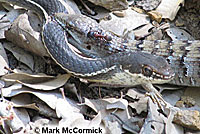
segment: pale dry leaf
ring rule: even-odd
[[[136,110],[137,114],[141,114],[141,112],[147,112],[147,98],[143,98],[145,99],[140,99],[140,100],[133,103],[129,103],[129,106],[134,109]]]
[[[43,74],[33,75],[25,73],[10,73],[12,74],[8,74],[2,77],[1,79],[5,81],[12,81],[14,82],[18,80],[18,81],[25,82],[30,82],[31,80],[31,83],[37,83],[46,81],[51,80],[55,78],[54,76],[50,76]]]
[[[82,104],[80,105],[86,105],[93,109],[97,114],[99,109],[95,107],[97,106],[89,99],[85,98],[84,98],[84,101],[86,101]]]
[[[33,57],[30,53],[30,52],[23,50],[25,49],[20,48],[17,46],[13,44],[8,42],[4,42],[3,45],[3,46],[13,54],[17,60],[23,63],[28,66],[31,70],[34,70],[34,61]]]
[[[22,88],[22,84],[16,83],[18,84],[14,84],[8,87],[2,88],[2,95],[5,97],[11,97],[17,94],[14,93],[13,95],[13,92],[19,90],[17,89],[21,89]]]
[[[15,73],[7,75],[6,75],[1,78],[6,81],[11,81],[20,83],[26,86],[34,89],[43,90],[52,90],[60,87],[64,85],[68,80],[70,76],[69,74],[58,75],[57,77],[49,76],[43,74],[37,75],[31,75],[23,73]]]
[[[133,31],[135,34],[135,36],[140,37],[144,37],[146,35],[150,34],[150,28],[151,30],[154,26],[150,23],[148,24],[147,24],[137,29],[133,30]]]
[[[181,29],[177,27],[171,27],[167,29],[166,28],[167,36],[168,34],[169,38],[170,36],[173,41],[182,40],[187,40],[185,41],[190,40],[195,40],[190,34],[183,29]]]
[[[39,110],[38,106],[34,103],[31,104],[21,105],[14,104],[14,107],[17,108],[24,108],[33,109],[39,111]]]
[[[24,108],[14,108],[14,110],[16,114],[23,123],[25,126],[30,122],[30,117],[26,109]]]
[[[41,36],[40,33],[42,24],[38,17],[34,14],[32,12],[28,12],[28,14],[22,14],[13,22],[11,27],[9,30],[5,31],[5,35],[6,39],[23,48],[40,56],[49,56],[41,40]]]
[[[148,14],[152,21],[157,21],[155,22],[160,23],[162,20],[162,14],[158,13],[160,12],[154,11],[150,11],[146,14]]]
[[[102,6],[103,7],[107,9],[112,11],[117,10],[123,10],[128,8],[128,4],[127,0],[116,0],[118,1],[114,0],[88,0],[91,2],[96,5]]]
[[[61,98],[62,100],[63,98],[63,97],[61,93],[57,90],[49,91],[48,92],[46,91],[36,90],[26,87],[19,88],[20,84],[16,84],[15,86],[12,86],[8,88],[3,88],[2,91],[4,96],[7,97],[12,97],[17,95],[26,93],[28,94],[32,94],[34,95],[43,101],[50,107],[53,109],[55,109],[57,104],[57,100]],[[67,98],[66,100],[67,100],[70,105],[73,105],[74,109],[76,109],[77,113],[79,111],[78,107],[75,102]]]
[[[37,110],[38,114],[42,115],[46,117],[53,118],[58,118],[54,109],[50,108],[46,103],[37,97],[36,96],[32,96],[32,102],[37,105],[38,110],[37,108]]]
[[[9,28],[10,24],[6,23],[1,23],[0,21],[0,39],[5,39],[5,34],[4,34],[7,29]]]
[[[147,111],[147,103],[148,97],[145,97],[145,95],[141,93],[134,91],[136,90],[130,89],[129,89],[126,95],[126,96],[130,97],[134,100],[136,100],[135,102],[131,102],[128,104],[131,108],[135,109],[138,114],[139,114],[143,111]]]
[[[80,105],[85,106],[87,106],[94,110],[96,113],[101,112],[101,114],[102,118],[103,118],[109,114],[109,113],[113,111],[114,110],[108,111],[110,110],[106,110],[106,106],[108,103],[107,102],[100,99],[95,100],[91,99],[89,99],[85,98],[85,103],[80,104]],[[87,111],[87,107],[85,108],[86,107],[82,107],[86,109],[83,110]]]
[[[0,39],[1,39],[5,38],[4,33],[5,29],[6,31],[10,25],[10,22],[8,21],[3,21],[3,17],[5,16],[7,12],[3,10],[1,10],[0,13],[0,25],[1,23],[0,28]]]
[[[86,99],[85,103],[84,103],[80,105],[85,105],[90,107],[98,112],[101,112],[102,119],[107,116],[108,116],[113,112],[123,120],[126,120],[131,117],[130,116],[128,110],[128,104],[125,99],[124,104],[121,102],[120,103],[119,100],[121,99],[111,98],[109,99],[100,99],[94,100],[90,99]],[[123,106],[116,105],[118,103],[118,101],[120,105],[123,104],[121,105]],[[113,103],[113,107],[112,105]]]
[[[126,95],[126,96],[130,97],[134,100],[136,100],[135,102],[131,102],[128,104],[131,108],[135,109],[138,114],[139,114],[144,111],[146,112],[147,110],[147,104],[148,96],[147,98],[144,94],[134,91],[136,90],[130,89],[129,89]]]
[[[95,129],[101,133],[105,134],[106,131],[104,126],[102,125],[101,120],[101,116],[100,112],[91,120],[80,119],[80,118],[75,120],[70,126],[71,127],[85,128],[90,129]]]
[[[107,17],[109,17],[109,13],[111,12],[102,7],[95,7],[95,10],[93,10],[97,13],[95,15],[91,15],[89,14],[88,16],[93,19],[97,20],[101,20]]]
[[[23,12],[24,11],[18,10],[12,10],[8,12],[6,12],[2,10],[1,10],[0,25],[1,23],[0,28],[0,39],[4,39],[5,37],[4,32],[9,29],[9,28],[11,24],[19,15],[19,14]]]
[[[180,4],[184,4],[184,0],[162,0],[160,4],[157,8],[156,11],[162,14],[162,18],[167,18],[171,20],[171,21],[175,19],[173,18],[175,18],[177,13],[180,8]]]
[[[6,119],[6,123],[9,127],[10,129],[11,127],[12,133],[14,133],[12,132],[23,130],[25,127],[23,123],[19,118],[17,114],[15,112],[13,108],[11,103],[7,101],[1,101],[0,104],[0,110],[1,108],[0,112],[0,116],[2,117],[6,117],[9,119]],[[12,120],[9,120],[10,117]]]
[[[175,124],[172,122],[174,117],[174,114],[177,112],[175,110],[171,109],[169,114],[168,117],[166,124],[165,133],[168,134],[173,134],[171,133],[176,134],[184,134],[184,131],[182,126]]]
[[[26,134],[36,134],[35,130],[38,128],[44,127],[52,124],[50,124],[50,119],[44,118],[42,118],[38,116],[32,118],[34,119],[26,125]],[[52,118],[51,120],[53,120]],[[16,134],[18,134],[17,132]],[[20,132],[19,134],[21,134]]]
[[[64,6],[67,6],[68,9],[67,9],[69,12],[69,14],[81,14],[81,12],[76,4],[73,0],[65,0],[65,3],[68,3]],[[70,9],[69,10],[69,8],[70,8]]]
[[[78,119],[83,120],[85,120],[83,115],[79,112],[76,111],[78,110],[73,107],[75,106],[73,106],[67,101],[61,98],[59,98],[58,100],[57,98],[56,110],[55,108],[57,116],[62,119],[60,120],[59,125],[62,126],[70,126],[74,121]]]
[[[148,20],[147,15],[141,14],[138,13],[129,8],[130,9],[125,10],[125,16],[123,18],[119,17],[116,16],[111,13],[110,16],[111,14],[112,19],[107,21],[108,20],[102,20],[100,23],[101,26],[105,29],[112,32],[117,35],[122,36],[127,32],[132,30],[136,28],[149,23],[149,18]]]
[[[56,91],[50,91],[46,92],[42,91],[35,91],[35,89],[33,93],[33,91],[30,92],[39,98],[43,101],[53,109],[55,109],[57,105],[58,101],[58,99],[63,99],[63,97],[60,92]],[[73,110],[78,112],[79,110],[76,106],[75,108],[76,104],[74,103],[75,102],[69,99],[66,99],[71,106],[72,104],[74,109],[76,110]]]
[[[13,8],[10,4],[2,2],[1,3],[1,4],[4,9],[9,11],[13,9]]]
[[[157,104],[153,103],[151,99],[148,99],[148,114],[144,124],[141,130],[140,131],[141,134],[147,134],[145,133],[152,134],[162,134],[162,133],[164,130],[165,126],[165,122],[163,122],[167,119],[166,118],[163,114],[160,114],[158,110],[159,109]]]
[[[114,120],[112,116],[108,116],[104,118],[103,121],[104,124],[106,129],[107,133],[112,134],[122,134],[123,132],[121,126],[118,121]]]
[[[11,23],[21,14],[27,11],[21,9],[19,10],[18,10],[13,9],[9,11],[6,15],[1,21],[9,21]]]
[[[162,92],[162,95],[165,101],[169,103],[173,106],[175,105],[178,100],[180,100],[180,99],[184,92],[184,90],[169,91],[165,90],[167,91]]]
[[[0,13],[0,19],[1,19],[5,16],[7,12],[5,10],[1,10]]]
[[[40,117],[37,118],[37,117],[32,121],[34,121],[34,125],[39,127],[40,126],[44,126],[48,124],[49,124],[50,120],[49,119],[45,119]]]
[[[98,112],[98,114],[91,120],[89,125],[90,127],[95,126],[100,126],[102,120],[101,113],[102,112]]]
[[[12,102],[14,107],[17,108],[26,108],[33,109],[38,111],[39,110],[35,103],[32,103],[31,96],[28,94],[19,94],[19,95],[12,97],[11,102]]]
[[[14,104],[18,105],[22,105],[31,104],[32,100],[31,101],[31,96],[28,94],[21,94],[19,95],[14,97],[13,96],[11,100]]]
[[[0,44],[0,76],[4,75],[8,73],[8,70],[5,69],[5,67],[9,68],[7,55],[1,43]]]
[[[136,116],[132,116],[131,118],[125,121],[124,122],[122,125],[123,129],[125,129],[125,130],[134,134],[137,134],[139,132],[140,128],[140,127],[143,123],[144,122],[144,118]]]
[[[26,86],[34,89],[45,90],[51,90],[56,89],[62,86],[67,82],[70,77],[70,76],[69,74],[66,74],[62,75],[58,75],[55,79],[48,81],[39,83],[31,84],[21,82],[22,84]]]
[[[103,99],[106,101],[110,103],[111,104],[107,104],[106,108],[107,110],[112,109],[120,109],[124,110],[127,109],[128,105],[128,101],[124,99],[120,99],[114,100],[117,102],[113,102],[113,98],[108,98],[110,99]]]
[[[129,89],[127,93],[125,94],[128,96],[134,99],[140,99],[145,98],[145,95],[141,93],[137,92],[133,89]]]
[[[59,126],[63,126],[61,127],[65,126],[76,127],[82,128],[80,127],[85,128],[89,128],[87,127],[89,123],[90,125],[90,121],[88,120],[83,119],[85,118],[78,118],[75,120],[70,121],[67,119],[63,119],[59,121]]]

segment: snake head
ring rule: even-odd
[[[141,83],[144,83],[149,82],[158,84],[165,83],[172,80],[175,74],[174,75],[173,69],[171,69],[170,65],[165,58],[161,57],[162,56],[157,56],[150,54],[142,52],[137,52],[134,54],[130,54],[129,58],[125,59],[123,59],[122,64],[123,64],[122,68],[127,72],[133,75],[138,77],[138,80],[141,80]]]

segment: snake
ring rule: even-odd
[[[65,1],[61,0],[0,0],[1,2],[5,2],[11,4],[20,6],[30,10],[32,10],[42,17],[43,23],[42,31],[41,33],[42,41],[46,49],[53,60],[67,72],[71,74],[76,77],[85,79],[91,82],[101,83],[106,85],[113,86],[118,86],[129,87],[137,85],[141,85],[149,91],[152,91],[152,84],[159,84],[166,83],[172,80],[174,76],[174,73],[167,61],[162,56],[158,56],[151,54],[143,52],[137,51],[123,51],[125,46],[123,44],[124,40],[120,37],[114,36],[109,32],[103,29],[97,25],[93,25],[94,21],[88,17],[83,15],[69,14]],[[101,45],[101,43],[104,43],[110,51],[114,50],[120,51],[115,53],[109,53],[102,57],[91,54],[87,54],[88,52],[87,50],[81,54],[74,50],[72,46],[78,47],[77,43],[78,44],[86,44]],[[110,45],[120,43],[118,49],[109,49],[115,46],[110,46]],[[86,34],[82,35],[81,29],[87,30]],[[74,21],[77,20],[82,20],[82,18],[85,18],[86,22]],[[68,40],[69,35],[74,39],[72,40]],[[87,25],[84,29],[84,24],[85,22]]]

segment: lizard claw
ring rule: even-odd
[[[157,104],[160,109],[164,109],[162,107],[162,101],[164,103],[164,107],[168,106],[167,105],[167,104],[163,98],[162,98],[161,94],[156,93],[154,92],[150,92],[145,94],[147,95],[145,96],[149,96],[152,100],[153,102]]]
[[[161,94],[155,89],[151,83],[149,84],[142,85],[145,90],[149,92],[145,94],[147,95],[145,96],[149,96],[155,104],[156,102],[161,110],[162,108],[163,110],[162,105],[161,103],[163,102],[164,103],[164,107],[168,106],[167,105],[166,101],[163,99]]]

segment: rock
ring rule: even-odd
[[[190,129],[196,130],[200,130],[200,115],[199,111],[185,110],[181,110],[183,111],[178,111],[174,116],[173,122],[180,125]]]
[[[111,11],[122,10],[123,10],[128,8],[128,4],[127,0],[88,0],[91,2],[96,5],[102,6],[103,7]]]

